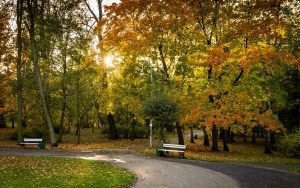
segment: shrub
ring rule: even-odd
[[[28,137],[29,138],[43,138],[45,140],[49,139],[49,134],[48,130],[44,125],[43,127],[39,126],[31,126],[29,127],[28,127],[24,130],[23,135],[24,138]],[[18,140],[18,130],[16,130],[9,136],[10,140]]]
[[[126,125],[117,125],[117,127],[118,135],[123,138],[129,138],[131,135],[131,127],[130,127]]]
[[[101,127],[101,132],[100,130],[101,134],[107,135],[108,138],[109,136],[109,132],[110,134],[109,130],[110,131],[108,126],[103,126],[105,127]]]
[[[135,129],[136,138],[148,138],[150,133],[149,127],[143,126],[136,126]]]
[[[47,128],[43,126],[44,127],[38,126],[31,126],[33,127],[29,127],[24,130],[23,135],[24,137],[35,138],[44,138],[44,139],[49,136],[48,133],[48,132]]]
[[[300,157],[300,132],[299,130],[293,134],[287,135],[280,141],[279,145],[279,149],[286,155],[292,157]]]
[[[12,133],[11,134],[9,137],[10,140],[18,140],[18,131],[17,130]]]

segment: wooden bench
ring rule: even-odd
[[[183,159],[186,148],[186,145],[169,144],[164,143],[162,148],[157,149],[158,153],[158,156],[164,156],[166,153],[171,152],[175,152],[179,153],[179,158],[182,157]]]
[[[18,144],[22,145],[21,146],[21,147],[25,147],[25,145],[38,145],[38,148],[41,149],[45,149],[45,143],[42,138],[24,138],[24,140]]]

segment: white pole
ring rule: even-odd
[[[150,149],[152,149],[152,128],[153,124],[152,126],[152,120],[150,120]]]

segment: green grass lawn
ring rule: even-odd
[[[56,187],[76,187],[80,188],[87,187],[97,187],[106,188],[110,187],[115,188],[127,187],[135,181],[135,175],[128,171],[127,170],[115,167],[109,164],[103,163],[96,161],[77,159],[46,157],[34,157],[0,156],[0,176],[1,188],[12,187],[16,188],[29,187],[45,187],[49,188]]]

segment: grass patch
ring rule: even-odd
[[[221,140],[219,140],[219,146],[220,152],[212,152],[211,147],[203,146],[203,138],[199,138],[195,140],[195,143],[189,143],[189,140],[186,140],[185,143],[187,145],[187,149],[185,153],[185,158],[195,160],[215,162],[225,162],[248,163],[254,163],[258,164],[262,163],[267,164],[292,164],[299,165],[300,163],[299,158],[290,158],[279,152],[273,151],[273,154],[264,154],[264,144],[265,140],[262,138],[257,138],[257,143],[254,144],[249,142],[243,142],[242,137],[241,139],[237,138],[235,143],[229,144],[230,151],[226,152],[222,151],[223,147],[222,146],[223,144]],[[150,149],[146,148],[147,149],[140,150],[140,153],[144,155],[155,155],[156,153],[155,146],[154,149]],[[178,157],[178,154],[173,152],[167,155],[173,157]]]
[[[104,188],[112,187],[116,188],[121,187],[126,187],[132,183],[135,179],[135,175],[125,169],[121,169],[108,164],[95,161],[75,159],[48,157],[27,157],[5,156],[0,156],[0,180],[2,188],[11,187],[63,187],[99,187]]]
[[[298,166],[289,167],[287,170],[289,171],[298,172],[300,173],[300,165]]]

